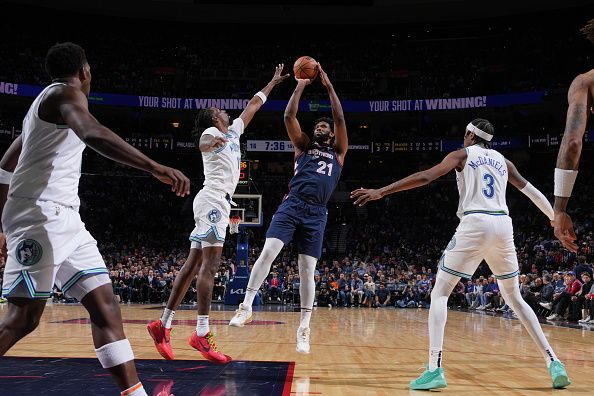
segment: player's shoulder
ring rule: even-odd
[[[245,125],[243,120],[241,117],[237,117],[239,118],[234,119],[230,128],[241,131],[243,130]]]
[[[220,131],[215,127],[208,127],[210,128],[206,128],[202,133],[202,135],[211,135],[216,137],[219,136],[223,136],[223,133]]]

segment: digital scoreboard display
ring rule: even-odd
[[[243,186],[249,185],[251,166],[251,162],[247,160],[243,160],[241,161],[240,162],[240,173],[238,185]]]

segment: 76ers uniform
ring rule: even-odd
[[[266,237],[279,239],[286,245],[295,235],[299,254],[304,254],[320,259],[327,216],[326,206],[339,180],[342,168],[333,147],[311,147],[307,150],[301,153],[295,158],[295,173],[289,184],[290,190],[277,210],[271,221]]]
[[[196,196],[193,203],[195,223],[195,227],[189,238],[192,242],[192,247],[197,248],[217,246],[223,246],[226,234],[226,229],[229,223],[231,198],[239,181],[241,156],[240,147],[240,138],[244,130],[244,121],[240,118],[236,118],[228,128],[228,132],[224,133],[213,127],[208,128],[201,134],[225,138],[229,141],[223,146],[210,152],[203,152],[202,155],[205,179],[204,187]]]
[[[107,270],[97,247],[97,243],[86,229],[78,212],[80,204],[78,193],[82,156],[85,145],[67,125],[58,125],[41,120],[38,115],[39,104],[49,89],[60,84],[56,83],[45,88],[33,102],[23,122],[22,135],[22,149],[9,187],[8,198],[2,216],[2,224],[6,237],[8,254],[2,288],[2,296],[48,299],[55,283],[62,291],[80,301],[88,292],[104,284],[110,283]]]
[[[461,220],[453,238],[449,243],[439,263],[439,269],[455,276],[470,278],[484,258],[497,279],[510,278],[518,274],[518,263],[513,238],[513,230],[512,221],[508,214],[505,195],[508,178],[508,172],[505,158],[497,151],[474,145],[466,148],[467,156],[465,165],[461,172],[457,172],[457,181],[460,197],[458,215]]]

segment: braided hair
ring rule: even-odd
[[[480,118],[473,119],[471,122],[474,126],[491,135],[494,135],[494,128],[492,124],[488,120]],[[474,139],[475,143],[479,143],[483,145],[488,148],[492,148],[490,142],[476,135],[475,135]]]
[[[203,109],[199,111],[195,118],[194,127],[191,133],[191,135],[196,143],[197,145],[203,132],[208,128],[213,126],[212,118],[213,118],[213,108],[206,108],[208,109]]]

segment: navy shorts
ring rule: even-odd
[[[327,221],[327,210],[325,206],[312,204],[306,202],[295,196],[289,195],[281,204],[274,215],[267,231],[266,237],[280,239],[286,246],[294,237],[297,244],[299,254],[305,254],[319,259],[321,256],[325,228]]]

